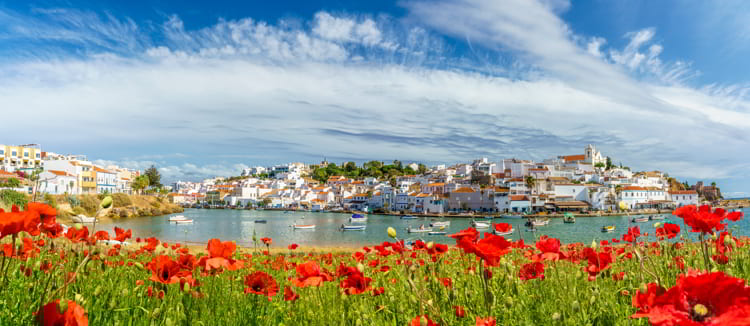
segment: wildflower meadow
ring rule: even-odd
[[[533,245],[470,228],[451,235],[456,243],[450,246],[419,241],[407,245],[392,228],[388,230],[389,241],[346,252],[321,252],[293,244],[286,248],[275,248],[272,238],[259,239],[259,247],[239,248],[235,243],[212,239],[201,252],[153,238],[133,238],[129,229],[97,230],[92,226],[76,225],[66,229],[56,221],[57,210],[41,203],[29,203],[25,208],[0,213],[1,260],[0,271],[0,325],[424,325],[750,325],[750,288],[745,284],[750,274],[748,238],[737,238],[727,231],[727,224],[741,219],[743,214],[705,206],[685,206],[673,213],[683,219],[688,230],[669,223],[657,225],[655,234],[645,234],[635,226],[607,241],[563,244],[558,239],[542,236]],[[688,233],[698,233],[698,241],[689,240]]]

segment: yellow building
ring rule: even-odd
[[[42,167],[42,153],[40,145],[36,144],[18,145],[20,146],[4,145],[0,145],[0,169],[11,172],[19,170],[31,173],[34,169]]]

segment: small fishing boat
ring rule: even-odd
[[[549,224],[550,220],[548,219],[544,220],[530,220],[525,223],[525,226],[530,227],[544,226]]]
[[[499,223],[494,225],[494,228],[493,233],[496,235],[508,235],[512,234],[515,230],[514,230],[513,226],[507,223]]]
[[[263,219],[259,220],[255,220],[254,223],[258,223],[265,224],[267,223],[267,220]]]
[[[305,225],[299,224],[294,224],[293,227],[295,229],[315,229],[316,225],[314,224],[309,224]]]
[[[353,214],[349,219],[350,222],[352,223],[363,222],[367,222],[368,218],[366,216],[359,214]]]
[[[191,219],[183,219],[185,220],[180,220],[172,221],[170,222],[178,225],[189,224],[193,224],[193,220]]]
[[[471,226],[477,229],[491,228],[490,227],[491,223],[487,222],[480,222],[473,220],[472,219]]]
[[[615,227],[614,225],[610,225],[608,226],[604,226],[601,228],[601,232],[606,233],[610,233],[615,231]]]
[[[576,219],[574,215],[570,213],[564,213],[563,222],[566,223],[575,223],[576,221]]]
[[[363,231],[366,229],[366,225],[346,225],[342,224],[340,228],[342,232],[343,231]]]
[[[667,217],[665,215],[661,214],[659,215],[653,215],[649,216],[649,220],[663,220]]]
[[[429,225],[432,227],[446,227],[450,226],[451,222],[449,221],[434,221]]]
[[[79,215],[71,217],[71,219],[73,222],[80,223],[93,223],[97,221],[96,218],[92,217],[88,217],[82,214],[79,214]]]
[[[176,215],[178,216],[173,216],[168,218],[168,221],[173,222],[177,221],[186,220],[187,218],[185,216],[181,215]]]
[[[445,235],[448,233],[445,231],[432,231],[428,232],[428,235]]]
[[[640,223],[649,221],[649,217],[645,216],[641,217],[635,217],[631,219],[631,222],[634,223]]]
[[[417,219],[417,217],[410,215],[405,215],[401,216],[401,219]]]
[[[410,233],[428,233],[433,231],[433,229],[424,227],[424,225],[421,225],[421,226],[417,228],[412,228],[410,225],[407,229],[407,232]]]

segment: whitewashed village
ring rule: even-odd
[[[701,182],[690,187],[659,171],[632,172],[628,167],[616,166],[592,145],[587,145],[580,154],[563,155],[538,162],[518,159],[505,159],[496,163],[484,158],[451,166],[437,165],[429,168],[419,163],[404,163],[393,161],[406,173],[389,179],[373,177],[349,177],[342,175],[331,175],[321,180],[319,171],[333,164],[325,161],[315,165],[292,163],[267,167],[254,167],[243,170],[240,177],[227,178],[219,177],[198,182],[177,182],[172,185],[171,199],[177,203],[210,207],[259,207],[283,209],[300,209],[316,211],[354,211],[429,215],[483,213],[507,213],[604,212],[618,210],[621,202],[630,210],[638,211],[666,209],[720,199],[721,195],[716,185],[704,186]],[[340,164],[339,168],[351,168],[352,162]]]

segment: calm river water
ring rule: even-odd
[[[421,224],[429,225],[430,219],[402,220],[397,216],[369,215],[366,231],[340,231],[340,225],[348,223],[349,214],[333,213],[198,209],[186,209],[184,213],[171,215],[182,215],[195,221],[190,225],[178,225],[167,223],[168,216],[136,218],[117,221],[111,224],[97,224],[97,230],[106,229],[111,232],[114,226],[130,229],[139,237],[155,237],[167,242],[206,242],[212,238],[218,238],[224,241],[233,240],[242,246],[251,246],[253,233],[256,232],[258,238],[269,237],[273,239],[275,247],[296,243],[301,246],[336,247],[356,247],[389,241],[386,230],[390,225],[396,229],[401,239],[411,239],[420,238],[426,241],[451,244],[456,242],[447,236],[420,234],[408,234],[404,229],[410,225],[417,227]],[[614,237],[619,238],[629,226],[638,225],[642,232],[654,233],[653,223],[662,221],[654,221],[632,224],[629,216],[612,216],[610,217],[578,218],[575,224],[564,224],[562,219],[552,219],[549,225],[538,228],[537,232],[526,232],[521,219],[492,219],[494,223],[506,222],[512,224],[516,230],[515,234],[505,237],[515,240],[521,237],[528,243],[533,242],[536,237],[544,234],[560,239],[563,243],[582,242],[587,244],[594,240],[608,240]],[[750,223],[747,218],[749,211],[747,207],[744,211],[746,217],[737,223],[729,222],[729,228],[734,229],[734,235],[750,235]],[[447,218],[452,224],[444,230],[451,234],[469,227],[471,218]],[[317,228],[310,230],[295,230],[290,226],[296,222],[300,224],[316,224]],[[680,218],[669,216],[666,221],[679,224],[684,234],[687,232]],[[616,225],[615,233],[600,233],[603,225]],[[267,224],[254,223],[259,219],[267,219]]]

